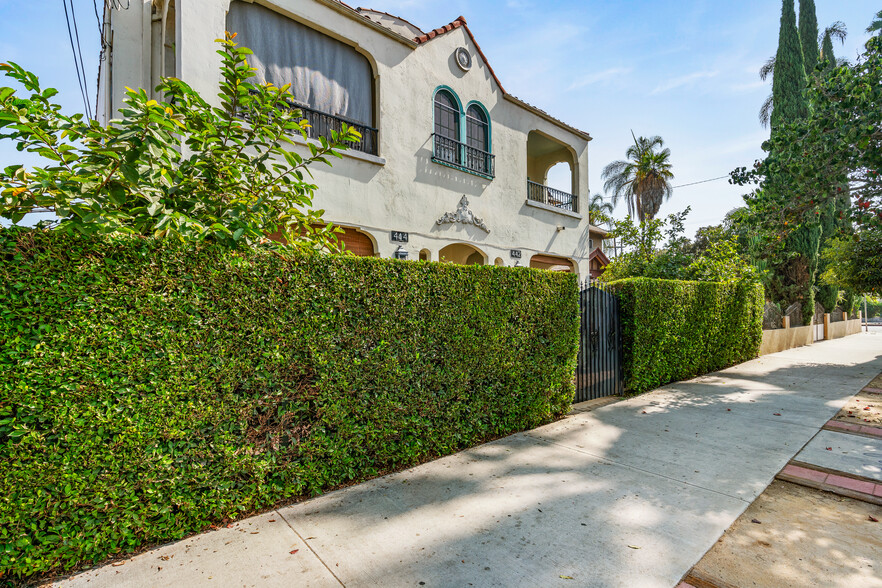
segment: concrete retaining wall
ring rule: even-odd
[[[814,341],[814,333],[815,325],[790,328],[790,320],[784,316],[784,328],[763,331],[763,342],[760,348],[760,355],[766,355],[805,345],[811,345]],[[849,335],[854,335],[861,332],[861,315],[859,311],[856,319],[842,321],[830,322],[830,313],[824,315],[824,339],[840,339]]]
[[[802,346],[809,345],[813,342],[813,325],[782,329],[768,330],[763,330],[763,337],[760,352],[760,356]]]

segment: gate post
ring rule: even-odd
[[[824,316],[824,340],[828,340],[829,338],[830,326],[830,313],[825,313]]]

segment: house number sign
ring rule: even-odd
[[[408,243],[409,239],[409,232],[393,231],[391,233],[391,238],[392,242]]]
[[[522,254],[521,250],[510,250],[510,257],[513,259],[521,259],[522,255]]]

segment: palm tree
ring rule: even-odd
[[[871,34],[875,33],[878,35],[882,35],[882,9],[874,17],[874,19],[866,30],[866,32]]]
[[[595,225],[599,222],[603,222],[604,220],[609,224],[610,220],[610,216],[613,212],[614,208],[610,202],[606,202],[604,196],[596,192],[590,199],[588,209],[589,224]]]
[[[634,143],[626,151],[627,160],[614,161],[605,167],[602,173],[604,181],[604,190],[612,195],[611,201],[614,207],[622,198],[626,202],[629,216],[636,215],[641,222],[655,217],[662,203],[672,195],[672,188],[670,182],[674,177],[671,169],[670,150],[664,147],[664,140],[659,136],[637,138],[632,132]]]

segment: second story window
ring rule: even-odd
[[[331,130],[339,131],[343,122],[353,127],[362,135],[363,139],[349,148],[373,154],[379,153],[377,131],[374,127],[374,82],[373,69],[366,57],[351,46],[258,4],[235,0],[230,5],[226,23],[227,30],[238,34],[236,42],[252,50],[247,63],[256,69],[255,75],[259,82],[268,82],[280,87],[288,83],[296,105],[310,124],[309,134],[313,137],[329,136]]]
[[[486,110],[476,102],[470,103],[464,113],[456,95],[449,88],[439,88],[434,96],[433,161],[491,179],[494,175],[494,157],[491,152],[490,121]]]
[[[489,138],[489,122],[482,108],[473,103],[466,111],[466,168],[486,174],[492,174]]]
[[[435,94],[434,109],[435,158],[457,165],[461,164],[460,133],[460,120],[461,114],[457,102],[447,90],[440,90]]]

